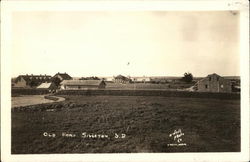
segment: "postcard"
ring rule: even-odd
[[[1,46],[1,143],[2,161],[137,161],[249,161],[249,22],[248,3],[244,1],[199,2],[195,1],[180,2],[166,1],[92,1],[3,1],[1,17]]]

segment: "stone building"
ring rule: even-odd
[[[228,80],[222,77],[217,74],[214,73],[209,75],[203,79],[198,81],[197,84],[197,91],[200,92],[228,92],[228,93],[232,92],[232,89],[230,80]]]
[[[130,83],[133,81],[131,79],[122,75],[119,75],[115,77],[114,80],[115,83],[120,83],[127,84],[125,83]]]

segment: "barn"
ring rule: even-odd
[[[197,83],[197,91],[200,92],[232,92],[232,89],[230,80],[228,80],[222,77],[215,73],[214,73],[212,74],[211,74],[201,80],[200,79]]]
[[[106,83],[102,80],[66,80],[62,81],[60,85],[61,85],[61,89],[64,90],[81,90],[98,89],[104,89],[106,87]]]

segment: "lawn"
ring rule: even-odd
[[[235,152],[240,151],[240,100],[227,100],[196,98],[165,97],[143,96],[64,96],[66,100],[59,103],[49,103],[36,106],[16,108],[12,110],[12,147],[11,151],[13,154],[68,153],[113,153],[164,152]]]

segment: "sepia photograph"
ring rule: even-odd
[[[242,153],[243,144],[242,137],[246,127],[242,125],[243,118],[247,121],[242,112],[249,112],[249,107],[242,101],[244,92],[245,84],[242,67],[242,57],[247,58],[242,53],[242,16],[241,10],[174,10],[140,9],[136,10],[110,9],[59,10],[13,10],[7,22],[12,26],[8,29],[9,69],[8,73],[9,81],[8,88],[10,93],[9,106],[1,107],[9,110],[9,133],[10,155],[24,155],[78,154],[82,155],[95,154],[101,155],[122,153],[136,155],[143,153],[163,153],[167,155],[173,153],[212,153]]]

